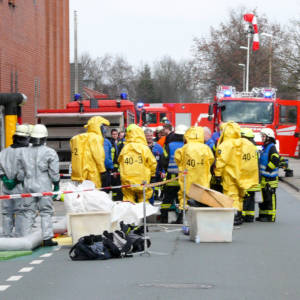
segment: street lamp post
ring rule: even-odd
[[[242,67],[243,69],[243,91],[245,91],[245,78],[246,80],[245,67],[246,67],[245,64],[239,63],[238,65]]]
[[[266,36],[270,38],[269,55],[269,88],[273,87],[272,86],[272,45],[273,35],[271,34],[265,33],[261,33],[262,36]]]
[[[247,33],[247,47],[243,46],[240,46],[240,50],[241,49],[247,50],[247,55],[246,72],[246,92],[250,91],[249,90],[249,71],[250,53],[250,42],[251,36],[254,32],[252,27],[251,25],[245,24],[245,29]]]

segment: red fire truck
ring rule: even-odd
[[[40,122],[46,125],[49,131],[48,144],[58,152],[60,159],[62,172],[68,170],[70,162],[69,140],[73,136],[84,131],[84,126],[90,117],[100,115],[108,119],[111,124],[111,128],[122,130],[132,123],[150,127],[154,129],[163,124],[162,119],[166,116],[174,127],[178,124],[184,124],[188,126],[207,126],[213,131],[217,130],[220,123],[232,120],[237,122],[243,127],[249,127],[254,130],[258,144],[262,142],[259,132],[263,127],[270,127],[275,131],[280,148],[281,156],[299,157],[300,117],[300,101],[292,100],[282,100],[276,97],[276,91],[272,89],[262,89],[254,88],[250,93],[242,92],[238,93],[232,86],[223,86],[218,88],[217,94],[213,103],[171,103],[149,104],[136,103],[126,99],[105,100],[104,96],[100,99],[95,98],[70,102],[65,109],[47,110],[38,110],[37,116]]]
[[[276,89],[272,88],[253,88],[251,92],[237,92],[235,88],[231,86],[219,86],[214,101],[210,106],[209,111],[209,119],[213,121],[213,127],[216,131],[221,122],[234,121],[238,123],[243,127],[247,127],[252,128],[255,134],[255,139],[258,144],[261,144],[261,137],[259,133],[262,128],[267,127],[272,128],[276,134],[276,138],[278,142],[280,155],[292,157],[299,157],[300,137],[300,101],[296,100],[283,100],[276,97]]]
[[[140,125],[145,125],[154,129],[159,126],[163,124],[163,118],[166,117],[174,127],[179,124],[183,124],[188,126],[188,127],[197,125],[202,126],[206,126],[212,129],[212,122],[208,120],[209,103],[201,102],[203,103],[161,103],[145,104],[138,103],[137,106],[140,117],[138,121]]]
[[[60,169],[62,173],[67,173],[69,169],[71,157],[69,142],[71,137],[80,133],[85,132],[84,126],[91,117],[96,116],[101,116],[110,121],[110,127],[122,130],[130,124],[136,123],[136,114],[135,107],[133,102],[125,99],[105,100],[100,100],[94,98],[87,100],[79,100],[68,103],[66,109],[58,109],[38,110],[37,119],[38,117],[38,122],[46,125],[48,129],[48,135],[47,144],[56,150],[59,156],[60,162]]]
[[[104,95],[97,100],[97,97],[86,100],[73,101],[67,104],[66,109],[44,110],[38,110],[38,122],[45,124],[48,129],[48,145],[57,151],[60,159],[61,172],[68,172],[71,157],[69,145],[70,138],[75,135],[84,132],[84,126],[90,117],[98,115],[102,116],[109,120],[111,129],[116,128],[119,130],[123,130],[130,124],[134,123],[156,129],[159,125],[163,125],[162,119],[166,116],[174,127],[178,124],[184,124],[188,126],[198,125],[212,127],[212,122],[208,120],[208,115],[209,103],[181,103],[147,104],[135,103],[126,99],[116,99],[108,100],[108,95]]]

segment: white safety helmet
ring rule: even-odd
[[[42,124],[35,124],[33,128],[31,133],[31,137],[34,138],[44,138],[48,136],[48,132],[46,126]]]
[[[16,130],[14,134],[14,135],[19,136],[25,137],[29,137],[30,133],[29,127],[27,125],[21,124],[23,125],[18,125],[16,126]]]
[[[270,138],[273,138],[275,141],[275,136],[274,131],[270,128],[263,128],[260,133],[265,135]]]
[[[27,124],[27,125],[29,129],[29,130],[30,135],[32,131],[34,127],[34,125],[33,124]]]
[[[188,128],[186,125],[180,124],[176,126],[175,129],[175,134],[177,134],[184,135]]]
[[[156,129],[157,132],[159,132],[163,130],[163,126],[158,126]]]

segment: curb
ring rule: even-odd
[[[295,185],[287,180],[283,177],[279,177],[279,180],[285,183],[290,186],[290,187],[294,189],[298,192],[300,192],[300,188]]]

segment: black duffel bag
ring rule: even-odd
[[[103,242],[103,239],[101,235],[88,235],[90,236],[85,236],[80,238],[76,244],[70,249],[69,253],[69,257],[73,260],[105,260],[111,258],[111,255],[109,251],[106,247]]]

